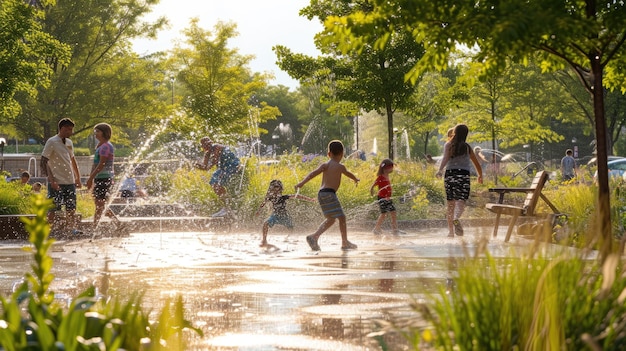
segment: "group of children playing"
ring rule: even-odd
[[[346,218],[336,193],[340,186],[343,174],[353,180],[358,186],[359,179],[340,162],[344,155],[344,146],[339,140],[333,140],[328,145],[328,154],[329,160],[311,172],[301,181],[295,185],[296,195],[283,195],[283,183],[279,180],[271,180],[266,196],[259,209],[263,208],[267,203],[271,203],[273,211],[263,224],[261,247],[268,247],[267,236],[269,228],[279,223],[290,229],[294,227],[286,206],[286,200],[293,198],[314,202],[314,199],[298,194],[299,189],[312,179],[321,174],[322,180],[317,199],[325,218],[314,233],[306,237],[306,241],[313,251],[319,251],[320,247],[318,243],[319,237],[338,220],[342,241],[341,250],[348,250],[356,249],[357,245],[348,240],[347,233]],[[390,214],[393,234],[401,234],[397,226],[396,213],[392,198],[392,190],[389,175],[393,170],[394,164],[390,159],[384,159],[378,167],[377,177],[370,189],[372,196],[377,186],[378,189],[377,196],[380,213],[374,229],[375,234],[381,234],[381,226],[387,215]]]
[[[469,131],[468,127],[464,124],[459,124],[448,131],[448,140],[444,146],[444,152],[436,177],[444,177],[444,184],[446,195],[446,215],[449,232],[448,237],[463,236],[464,229],[459,220],[464,211],[466,202],[470,194],[470,172],[472,165],[476,171],[478,183],[482,183],[482,169],[475,153],[466,141]],[[347,237],[346,218],[336,193],[339,188],[343,174],[351,179],[358,185],[359,179],[340,162],[344,155],[344,146],[339,140],[333,140],[328,145],[328,154],[329,160],[310,173],[294,187],[298,190],[315,177],[322,173],[322,181],[317,198],[325,218],[314,233],[306,237],[306,241],[313,251],[319,251],[320,247],[318,243],[319,237],[338,220],[342,241],[341,250],[357,249],[357,245],[350,242]],[[393,234],[402,234],[397,225],[396,212],[392,199],[392,188],[389,176],[393,171],[394,167],[393,160],[385,159],[379,165],[376,179],[369,190],[372,196],[377,189],[377,196],[380,213],[373,231],[376,235],[381,233],[381,226],[388,214],[390,215]],[[261,247],[267,246],[267,233],[270,227],[278,223],[292,229],[293,225],[286,208],[286,200],[292,198],[298,198],[310,201],[316,201],[300,195],[282,195],[283,187],[281,181],[275,180],[271,183],[266,196],[261,208],[268,202],[272,203],[274,212],[264,223]]]

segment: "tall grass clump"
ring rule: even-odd
[[[623,244],[626,239],[625,233],[626,231],[626,182],[621,179],[619,181],[612,183],[614,190],[610,193],[612,194],[611,203],[612,203],[611,210],[611,215],[613,231],[617,240],[618,238]]]
[[[546,195],[561,212],[567,215],[566,228],[567,236],[564,241],[554,237],[553,242],[580,247],[591,245],[596,241],[594,228],[599,223],[595,222],[595,215],[598,188],[596,184],[573,183],[557,185],[551,181],[544,191]],[[626,229],[626,182],[621,179],[610,181],[611,195],[611,220],[615,240],[624,240],[624,233]],[[551,212],[540,200],[539,205],[544,207],[544,212]]]
[[[544,192],[553,204],[563,213],[567,214],[567,238],[564,242],[555,238],[554,242],[581,247],[585,245],[585,233],[589,233],[592,224],[590,220],[595,208],[594,204],[597,198],[597,187],[592,185],[582,184],[557,185],[553,182],[549,182]],[[544,212],[552,212],[543,202],[539,200],[539,204]]]
[[[264,198],[270,181],[274,179],[282,180],[284,187],[284,194],[294,194],[296,184],[322,163],[329,159],[324,155],[311,159],[303,160],[303,156],[296,154],[283,155],[278,161],[265,163],[253,156],[243,160],[243,183],[240,175],[234,176],[230,190],[234,203],[232,207],[236,209],[238,218],[250,221]],[[445,201],[442,182],[434,177],[434,167],[415,162],[400,161],[391,176],[395,203],[399,208],[399,219],[426,219],[434,213],[441,213],[434,205],[443,205]],[[357,187],[351,180],[344,178],[338,194],[344,208],[351,219],[375,219],[378,214],[378,209],[375,203],[376,198],[370,194],[369,190],[375,179],[378,165],[382,159],[373,158],[366,161],[349,159],[343,161],[347,168],[361,179]],[[213,170],[207,171],[190,168],[179,168],[171,177],[170,188],[161,194],[193,208],[196,213],[208,215],[222,207],[209,184]],[[294,207],[295,213],[300,213],[304,216],[314,215],[319,218],[318,208],[313,204],[290,201],[290,207]],[[299,194],[316,198],[321,180],[321,175],[299,190]]]
[[[141,307],[141,294],[137,293],[124,301],[117,297],[104,298],[96,295],[95,287],[89,287],[72,300],[67,309],[58,303],[50,287],[55,278],[52,272],[53,261],[48,252],[55,240],[49,238],[50,229],[46,220],[46,213],[52,204],[41,196],[32,196],[32,207],[35,217],[23,219],[30,235],[29,240],[32,245],[27,248],[33,255],[32,272],[26,273],[24,281],[10,297],[0,296],[1,313],[0,318],[0,350],[7,351],[32,350],[68,351],[103,350],[184,350],[189,331],[202,332],[194,327],[185,319],[182,297],[178,296],[174,302],[167,301],[158,315],[152,316]]]
[[[18,181],[8,182],[4,181],[4,177],[0,172],[0,215],[23,214],[30,213],[30,206],[29,197],[32,192],[30,185],[23,185]]]
[[[617,255],[610,255],[601,266],[598,262],[564,254],[553,259],[532,257],[497,259],[489,255],[483,258],[468,258],[460,265],[457,278],[451,288],[442,287],[439,294],[427,302],[416,302],[411,306],[423,319],[403,327],[394,324],[391,329],[401,330],[415,350],[426,349],[451,350],[622,350],[626,348],[626,277],[624,273],[624,264]]]

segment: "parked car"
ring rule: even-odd
[[[625,157],[619,156],[607,156],[607,161],[609,162],[622,159]],[[588,166],[595,166],[596,164],[597,159],[596,157],[592,157],[587,163]]]
[[[623,178],[626,173],[626,158],[620,157],[619,158],[610,160],[607,164],[608,170],[608,176],[609,180],[620,178]],[[594,174],[594,182],[597,178],[597,170]]]

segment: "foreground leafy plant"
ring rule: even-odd
[[[174,303],[167,301],[155,323],[150,321],[149,314],[141,308],[141,294],[134,294],[125,303],[114,297],[107,301],[97,296],[94,286],[88,288],[73,300],[67,309],[63,309],[54,299],[54,292],[49,289],[55,277],[51,272],[53,262],[48,252],[54,241],[49,238],[50,229],[46,221],[46,213],[50,205],[49,201],[40,196],[33,196],[34,219],[24,219],[32,247],[28,248],[33,254],[32,272],[26,273],[25,280],[9,298],[0,297],[2,312],[0,323],[0,349],[9,351],[28,350],[134,350],[185,350],[184,330],[191,330],[202,335],[200,330],[192,327],[189,321],[185,320],[182,297],[178,296]]]
[[[488,255],[484,258],[469,259],[459,270],[459,275],[453,287],[442,288],[438,297],[434,297],[432,301],[413,304],[413,308],[424,320],[418,323],[414,321],[407,326],[391,325],[394,330],[400,329],[415,349],[434,347],[438,350],[622,350],[626,347],[626,278],[623,264],[617,255],[610,256],[600,268],[595,261],[591,262],[578,257],[563,255],[553,259],[539,258],[514,258],[498,260]]]

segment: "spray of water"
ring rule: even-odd
[[[409,140],[408,133],[406,129],[404,129],[401,136],[401,144],[405,147],[406,155],[406,159],[409,160],[411,159],[410,150],[410,145]]]
[[[173,116],[170,116],[163,120],[163,121],[156,129],[142,144],[134,153],[124,168],[123,173],[126,177],[130,174],[130,170],[135,169],[140,160],[145,159],[146,154],[156,138],[158,136],[165,131]],[[100,225],[102,221],[94,223],[92,238],[92,241],[100,231]],[[115,196],[110,196],[106,204],[103,212],[103,216],[110,210],[110,206]],[[114,186],[111,189],[111,194],[116,194],[118,193],[121,182],[116,182]]]

